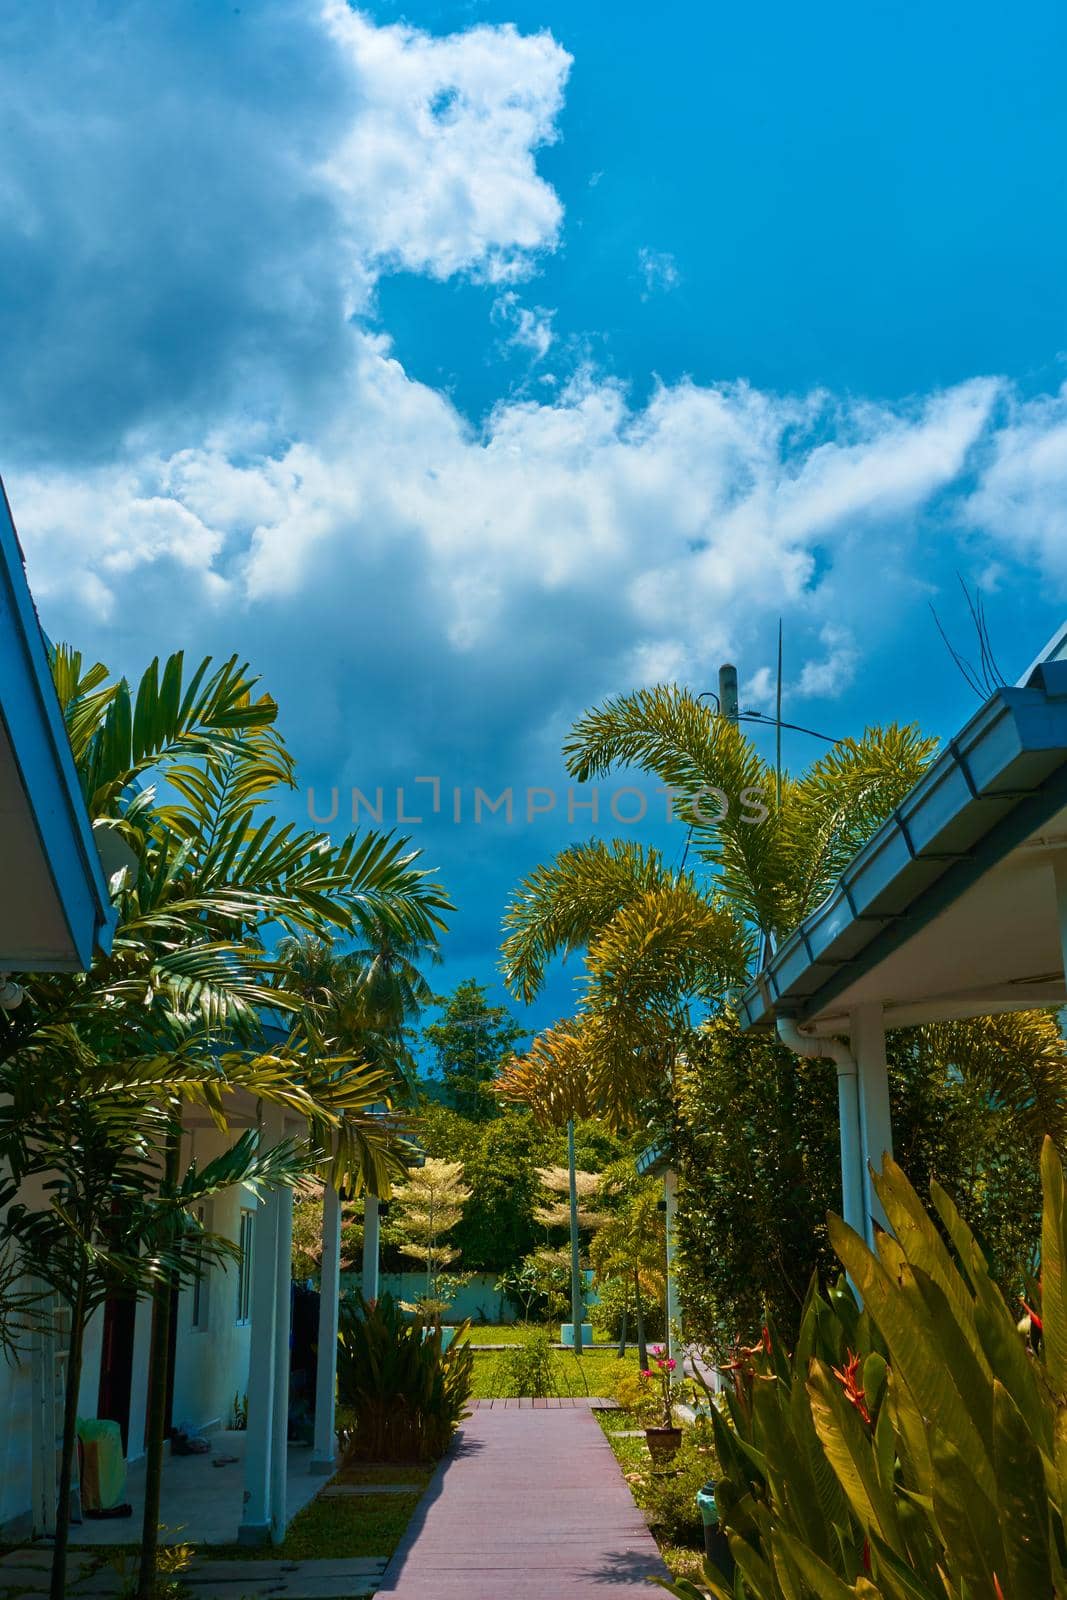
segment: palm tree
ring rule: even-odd
[[[861,738],[840,740],[800,775],[777,774],[735,722],[718,715],[686,689],[668,684],[611,699],[580,717],[563,745],[568,772],[583,782],[619,767],[637,767],[660,778],[676,797],[680,814],[691,824],[693,849],[715,876],[716,886],[734,911],[762,937],[777,942],[819,904],[848,861],[910,790],[935,755],[937,741],[923,736],[915,725],[868,728]]]
[[[583,782],[634,765],[667,784],[689,829],[690,852],[704,872],[669,871],[656,853],[627,842],[594,842],[567,850],[523,879],[506,912],[503,966],[511,991],[528,1001],[538,993],[554,957],[584,951],[584,990],[576,1017],[543,1032],[524,1057],[509,1064],[498,1082],[503,1097],[523,1101],[545,1120],[600,1112],[618,1123],[667,1112],[672,1070],[708,1017],[728,1010],[732,990],[824,897],[846,864],[910,790],[934,756],[935,743],[912,726],[868,729],[861,739],[840,741],[801,775],[776,774],[741,730],[682,688],[667,685],[619,697],[581,716],[563,746],[569,772]],[[1040,1015],[1021,1015],[1007,1029],[1002,1018],[922,1029],[922,1048],[939,1052],[943,1067],[1014,1098],[1021,1129],[1036,1123],[1067,1133],[1067,1057],[1054,1024]]]
[[[237,1090],[297,1107],[312,1120],[305,1167],[321,1161],[328,1129],[344,1130],[336,1159],[385,1160],[393,1137],[370,1112],[390,1078],[299,1026],[281,1049],[263,1049],[260,1009],[299,1014],[302,1000],[274,982],[274,966],[264,950],[263,929],[360,935],[384,926],[400,941],[435,939],[450,903],[403,841],[371,832],[337,842],[262,814],[263,802],[281,786],[293,786],[293,761],[276,726],[277,707],[235,657],[216,668],[206,659],[186,681],[181,653],[147,668],[135,694],[98,664],[84,671],[79,654],[61,646],[52,653],[56,686],[90,815],[100,836],[120,843],[122,860],[110,883],[119,919],[111,950],[85,974],[39,974],[26,982],[27,999],[17,1012],[0,1015],[0,1059],[13,1083],[31,1081],[43,1062],[64,1057],[82,1079],[108,1081],[119,1095],[139,1096],[165,1120],[145,1119],[162,1141],[138,1169],[159,1199],[178,1190],[182,1101],[199,1098],[225,1129],[225,1103]],[[150,1420],[140,1594],[147,1595],[154,1580],[170,1292],[164,1277],[156,1277],[150,1367]],[[4,1136],[14,1170],[29,1170],[41,1133],[37,1103],[25,1095],[5,1119]],[[63,1540],[58,1538],[52,1594],[63,1593]]]

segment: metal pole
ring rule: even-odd
[[[573,1344],[575,1354],[581,1356],[583,1352],[582,1327],[583,1309],[583,1298],[580,1274],[580,1261],[578,1215],[578,1204],[575,1153],[574,1122],[572,1117],[568,1122],[568,1157],[570,1213],[571,1273],[571,1289]]]
[[[719,691],[719,713],[728,720],[737,723],[739,711],[738,694],[738,676],[736,667],[728,662],[720,666],[718,675]]]

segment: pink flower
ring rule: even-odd
[[[640,1376],[644,1379],[651,1379],[653,1375],[650,1370],[642,1370]]]
[[[665,1364],[668,1371],[674,1371],[676,1368],[677,1362],[673,1359],[668,1359]]]

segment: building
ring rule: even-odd
[[[0,485],[0,883],[0,1008],[13,1009],[22,999],[19,973],[87,970],[97,952],[107,952],[115,924],[102,857],[114,856],[117,843],[106,828],[94,830],[82,794],[8,503]],[[282,1535],[294,1497],[287,1493],[286,1427],[288,1414],[291,1196],[285,1191],[260,1198],[240,1188],[213,1200],[204,1224],[244,1247],[241,1264],[211,1268],[175,1296],[170,1405],[172,1420],[208,1429],[226,1424],[247,1395],[249,1442],[245,1468],[244,1534],[252,1542]],[[61,1328],[38,1334],[18,1365],[0,1364],[0,1540],[54,1527],[58,1422],[62,1404],[65,1358]],[[144,1454],[150,1306],[118,1299],[93,1317],[87,1330],[79,1404],[80,1416],[109,1416],[120,1423],[129,1462]],[[336,1350],[338,1206],[328,1190],[324,1309],[328,1349]],[[333,1470],[333,1364],[324,1362],[315,1453],[303,1464]],[[211,1158],[225,1143],[209,1119],[191,1110],[185,1121],[183,1157]],[[270,1107],[262,1115],[264,1137],[274,1140],[302,1130]],[[236,1128],[254,1123],[261,1114],[252,1102],[234,1107]],[[243,1500],[237,1487],[231,1537],[236,1535]]]
[[[838,1075],[843,1211],[846,1221],[869,1239],[884,1219],[869,1174],[892,1149],[885,1047],[886,1028],[1066,1004],[1067,948],[1067,625],[1058,632],[1016,686],[998,689],[952,740],[914,788],[848,866],[827,898],[777,949],[741,997],[739,1009],[743,1027],[773,1030],[800,1055],[834,1059]]]

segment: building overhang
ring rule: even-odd
[[[850,863],[826,899],[780,947],[742,995],[738,1008],[743,1027],[768,1028],[787,1015],[817,1035],[847,1031],[852,1011],[877,1003],[888,1027],[1067,1004],[1056,875],[1058,861],[1067,873],[1067,660],[1048,657],[1063,654],[1067,633],[1061,631],[1020,687],[999,689],[951,742],[899,807]]]
[[[24,572],[23,559],[6,497],[0,483],[0,884],[0,972],[87,970],[97,950],[108,950],[116,920],[52,679],[47,651]]]

